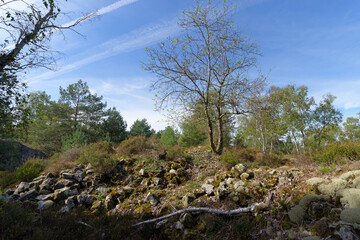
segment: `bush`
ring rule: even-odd
[[[255,160],[256,150],[250,148],[246,148],[232,147],[233,148],[229,148],[225,149],[220,158],[223,163],[224,163],[226,167],[230,168],[234,166],[239,163],[249,162],[253,162]]]
[[[170,146],[166,148],[167,153],[166,156],[167,160],[174,160],[178,158],[185,158],[189,157],[184,152],[184,148],[178,145],[174,145],[176,146]]]
[[[121,155],[125,155],[129,156],[133,154],[138,154],[144,152],[148,147],[149,149],[149,144],[148,139],[144,136],[136,136],[134,137],[130,137],[129,139],[125,140],[122,142],[121,143],[117,149],[117,152]]]
[[[34,178],[38,176],[44,169],[46,165],[46,161],[42,159],[29,159],[22,165],[16,169],[14,174],[16,179],[20,181],[30,181]]]
[[[80,156],[80,148],[76,147],[72,147],[62,152],[54,154],[51,158],[48,164],[45,168],[44,172],[51,172],[55,174],[58,174],[61,170],[68,169],[74,167],[77,163],[77,161]]]
[[[337,142],[331,143],[326,146],[319,149],[314,153],[312,155],[312,159],[316,162],[322,163],[328,165],[337,164],[342,163],[347,160],[358,160],[360,157],[360,142],[347,141],[345,142]]]
[[[110,172],[115,166],[117,161],[116,160],[114,155],[114,151],[110,143],[105,141],[100,141],[102,142],[93,143],[84,146],[80,149],[80,153],[79,157],[78,162],[82,164],[86,164],[90,163],[95,171],[102,174],[106,174]]]
[[[4,189],[15,183],[16,181],[14,174],[14,172],[8,171],[0,171],[0,190],[3,189]]]

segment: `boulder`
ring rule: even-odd
[[[38,196],[38,192],[34,189],[32,190],[30,190],[26,192],[20,194],[20,196],[21,200],[25,201],[26,200],[34,199]]]
[[[207,193],[205,194],[209,195],[213,194],[214,186],[211,184],[204,184],[200,187]]]
[[[305,216],[306,212],[300,205],[297,205],[291,209],[288,213],[288,215],[290,219],[290,221],[300,225],[302,223]]]
[[[61,175],[63,179],[69,179],[70,180],[75,179],[74,174],[69,173],[67,172],[63,172]]]
[[[21,182],[18,186],[16,190],[15,189],[15,194],[19,194],[23,192],[28,191],[30,187],[30,184],[27,182]]]
[[[92,204],[95,199],[95,197],[91,195],[87,194],[82,194],[77,196],[77,200],[78,204],[88,206],[92,205]]]
[[[51,194],[47,194],[49,195],[40,195],[36,197],[36,200],[41,201],[53,200],[53,196],[52,198]]]
[[[348,207],[353,208],[360,208],[360,189],[352,188],[346,188],[348,189],[344,189],[337,192],[337,196],[339,196],[341,197],[340,201],[343,206],[348,205]]]
[[[74,177],[76,181],[81,182],[86,176],[86,174],[81,170],[77,170],[74,175]]]
[[[240,186],[244,186],[246,184],[244,182],[240,180],[241,181],[237,181],[234,185],[234,189],[236,189],[240,187]]]
[[[300,200],[299,204],[303,209],[307,209],[312,202],[322,200],[322,197],[314,194],[309,194],[305,196]]]
[[[38,201],[38,209],[41,211],[48,209],[55,204],[54,203],[52,200],[47,200],[45,201]]]
[[[340,215],[340,218],[342,221],[354,224],[360,224],[360,208],[347,208],[343,210]]]

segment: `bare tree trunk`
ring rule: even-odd
[[[296,137],[292,129],[291,132],[294,142],[297,153],[298,155],[299,153],[299,149]]]
[[[212,150],[212,151],[216,153],[216,147],[214,142],[213,125],[211,119],[210,113],[209,112],[208,107],[206,104],[204,107],[205,114],[207,121],[208,125],[208,129],[209,139]]]

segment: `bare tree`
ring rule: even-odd
[[[147,49],[150,62],[144,63],[145,69],[157,75],[157,80],[153,82],[152,88],[157,91],[157,105],[159,109],[165,108],[168,104],[180,106],[191,111],[198,103],[202,105],[204,115],[207,121],[209,138],[213,152],[221,155],[224,145],[224,122],[226,114],[244,114],[248,112],[248,102],[258,95],[264,85],[264,77],[260,76],[253,78],[249,78],[249,73],[256,65],[256,57],[260,55],[257,45],[248,39],[233,23],[232,19],[235,7],[225,1],[213,1],[209,0],[205,3],[197,2],[196,7],[191,10],[184,11],[183,15],[178,24],[183,30],[181,38],[169,39],[156,47]],[[217,134],[217,142],[215,142],[215,130]]]

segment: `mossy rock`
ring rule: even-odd
[[[355,171],[350,171],[343,174],[339,177],[340,179],[347,180],[351,180],[357,178],[355,177],[360,177],[360,170],[353,170]]]
[[[322,184],[318,186],[318,189],[322,194],[327,195],[334,197],[339,190],[345,189],[348,183],[347,181],[339,178],[335,178],[333,179],[332,179],[331,183],[326,184]]]
[[[322,200],[322,197],[314,194],[309,194],[305,196],[300,200],[299,204],[303,209],[307,209],[311,203],[315,201],[319,201]]]
[[[351,223],[360,224],[360,208],[347,208],[343,210],[340,215],[340,219],[345,222]]]
[[[300,225],[303,221],[306,214],[306,213],[305,209],[300,206],[301,205],[297,205],[291,209],[288,213],[289,218],[292,222]]]

